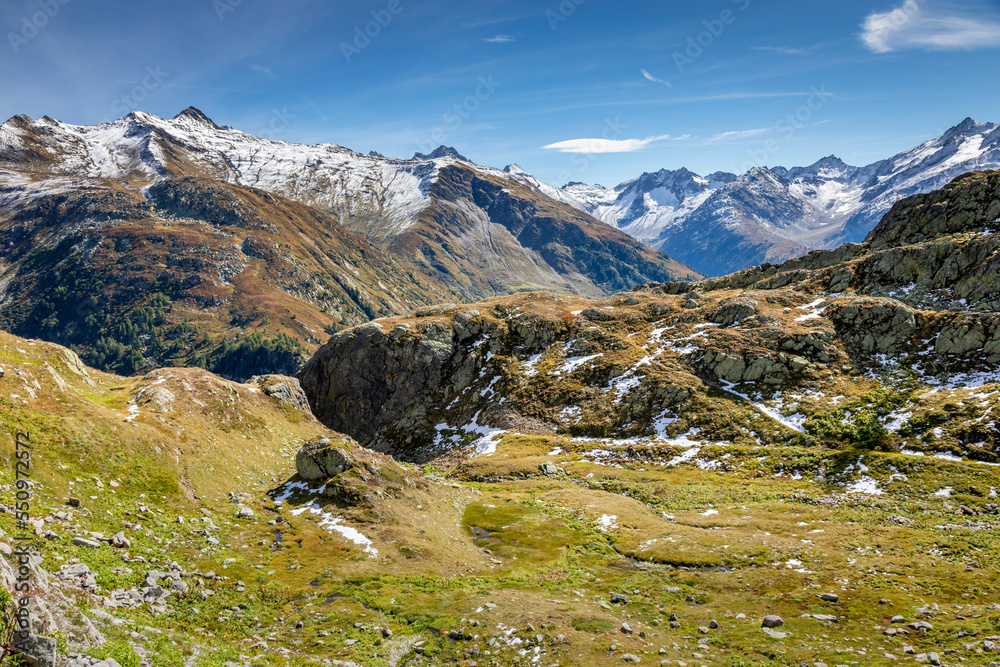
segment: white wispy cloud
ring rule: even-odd
[[[751,48],[751,50],[770,52],[786,55],[807,55],[812,49],[776,46],[756,46]]]
[[[598,138],[588,138],[568,140],[547,145],[541,148],[548,150],[554,150],[565,153],[603,154],[610,153],[626,153],[639,151],[656,142],[670,140],[680,140],[690,138],[690,134],[677,137],[672,137],[668,135],[660,135],[641,139],[631,139],[617,140]]]
[[[669,87],[673,86],[667,81],[663,79],[657,77],[653,75],[645,69],[641,69],[641,72],[646,79],[650,81],[663,84]]]
[[[483,40],[489,43],[509,43],[517,41],[514,36],[502,34]]]
[[[711,141],[721,141],[745,138],[764,134],[771,131],[773,128],[758,128],[754,129],[737,131],[728,131],[716,134],[712,137]]]
[[[936,12],[924,6],[917,0],[906,0],[902,5],[888,12],[875,12],[868,15],[862,25],[861,40],[868,49],[876,53],[884,53],[905,49],[948,50],[987,48],[1000,48],[1000,22],[984,16],[969,16]]]
[[[275,76],[273,72],[269,68],[256,64],[249,65],[251,70],[260,74],[270,77],[274,78]]]

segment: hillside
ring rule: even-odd
[[[330,332],[378,317],[405,312],[438,299],[443,286],[414,274],[364,238],[345,230],[334,218],[311,207],[260,190],[195,178],[159,181],[141,193],[114,180],[96,179],[39,196],[22,205],[8,204],[0,218],[0,228],[6,240],[0,252],[0,326],[9,331],[75,347],[90,365],[129,374],[160,365],[200,365],[237,379],[268,372],[294,373]]]
[[[941,191],[899,202],[864,243],[694,284],[657,282],[601,300],[537,292],[383,318],[334,335],[295,379],[273,376],[236,384],[199,369],[166,369],[129,379],[87,369],[65,348],[0,333],[0,419],[8,432],[31,431],[33,480],[30,525],[19,528],[8,505],[0,515],[0,592],[12,587],[14,536],[30,537],[37,632],[54,637],[66,665],[139,666],[362,665],[663,665],[940,664],[991,665],[1000,642],[1000,460],[994,414],[1000,407],[995,286],[987,281],[999,242],[1000,172],[969,174]],[[3,448],[0,484],[11,490],[14,446]],[[305,411],[306,400],[329,428]]]

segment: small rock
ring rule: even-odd
[[[779,616],[775,615],[768,615],[763,618],[762,623],[762,627],[767,628],[776,628],[782,626],[784,623],[783,619]]]
[[[839,601],[839,597],[837,594],[829,593],[825,593],[818,596],[820,599],[827,602],[836,603]]]
[[[632,626],[627,622],[623,622],[621,626],[621,632],[627,634],[632,634],[634,631]]]
[[[639,657],[633,654],[628,653],[621,656],[620,660],[627,662],[638,663],[641,661]]]
[[[75,537],[72,539],[72,543],[77,546],[97,549],[101,546],[99,542],[81,537]]]
[[[622,594],[616,593],[611,593],[610,598],[612,604],[620,603],[621,604],[628,604],[628,597]]]

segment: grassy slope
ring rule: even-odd
[[[2,335],[0,408],[5,430],[28,428],[34,435],[37,516],[63,508],[68,494],[84,499],[70,524],[49,524],[64,540],[38,544],[46,569],[57,570],[63,559],[79,558],[93,569],[103,590],[137,585],[148,566],[164,569],[167,560],[234,578],[203,584],[216,594],[204,601],[197,594],[168,600],[169,614],[109,609],[115,616],[136,622],[118,627],[99,622],[111,641],[102,650],[122,660],[135,651],[151,665],[244,663],[310,665],[315,658],[352,659],[363,665],[439,664],[452,658],[511,666],[524,648],[552,664],[621,664],[619,656],[629,651],[650,662],[666,659],[717,665],[796,665],[803,662],[890,664],[883,652],[901,657],[904,643],[925,650],[959,649],[969,664],[987,664],[991,657],[960,646],[998,632],[998,554],[994,510],[1000,470],[989,465],[880,453],[742,444],[704,447],[694,459],[671,465],[681,450],[666,443],[637,447],[556,435],[505,435],[494,455],[472,459],[445,471],[453,486],[357,449],[363,464],[331,483],[359,503],[319,503],[372,539],[377,558],[318,524],[319,515],[292,510],[310,506],[317,494],[298,492],[278,507],[274,499],[295,471],[291,456],[301,441],[326,432],[317,422],[249,390],[195,369],[169,369],[132,381],[91,371],[93,387],[73,371],[58,348]],[[143,526],[128,532],[132,554],[161,559],[150,566],[123,563],[111,547],[91,551],[68,544],[74,529],[113,534],[125,519]],[[914,607],[933,602],[942,609],[928,635],[889,640],[878,630],[897,612],[915,621]],[[886,491],[881,496],[843,495],[843,483],[857,479],[859,460]],[[128,401],[145,388],[145,399],[164,387],[177,397],[164,410],[140,397],[139,416],[127,423]],[[780,640],[765,636],[757,626],[765,613],[780,613],[792,635]],[[206,509],[219,527],[220,548],[210,548],[193,529]],[[237,522],[229,491],[242,492],[258,520]],[[835,614],[840,622],[825,625],[804,613]],[[608,605],[611,591],[629,595],[627,606]],[[440,632],[463,629],[473,640],[451,640]],[[954,516],[959,504],[985,514],[975,517]],[[722,627],[703,636],[696,630],[714,618]],[[815,595],[835,591],[842,601],[832,606]],[[4,484],[10,484],[10,446],[4,452]],[[548,460],[560,471],[544,477],[537,466]],[[290,523],[285,527],[266,524],[277,512]],[[8,514],[0,514],[2,530],[16,532]],[[673,611],[683,626],[671,631],[666,620]],[[635,626],[633,636],[617,632],[624,620]],[[596,465],[592,450],[612,452]],[[954,489],[950,498],[933,495],[945,486]],[[46,363],[68,384],[62,391]],[[394,637],[386,639],[374,627],[389,627]],[[96,605],[84,595],[80,610]],[[277,650],[291,649],[290,664]],[[978,634],[959,640],[959,630]]]

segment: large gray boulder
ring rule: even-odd
[[[353,467],[354,464],[346,438],[344,442],[335,442],[326,437],[305,443],[296,456],[296,467],[299,477],[304,481],[316,481],[329,479]]]

